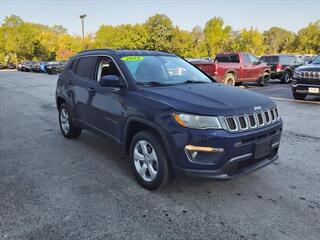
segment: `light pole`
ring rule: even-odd
[[[84,49],[84,19],[87,15],[88,14],[84,14],[80,15],[80,17],[82,25],[82,35],[83,47]]]

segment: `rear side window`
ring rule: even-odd
[[[295,63],[296,59],[294,56],[281,56],[280,59],[280,63],[282,64],[291,65]]]
[[[96,59],[96,57],[83,57],[78,60],[78,63],[76,67],[75,74],[82,77],[89,79],[93,78],[92,77],[93,68],[95,67]]]
[[[77,72],[76,71],[77,66],[78,62],[78,59],[74,59],[76,60],[73,60],[71,67],[73,73]]]
[[[216,56],[215,61],[218,62],[228,62],[239,63],[239,58],[238,54],[220,54]]]
[[[263,62],[271,64],[278,63],[279,63],[279,56],[263,56],[259,59]]]

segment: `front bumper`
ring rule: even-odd
[[[203,179],[226,180],[236,178],[253,172],[268,165],[277,159],[278,149],[279,149],[282,130],[282,121],[280,121],[267,127],[240,133],[229,133],[223,130],[215,130],[210,131],[192,130],[189,129],[189,133],[184,136],[180,133],[174,137],[174,141],[171,146],[176,146],[177,148],[175,163],[175,172],[178,176],[187,177],[194,177]],[[198,146],[204,146],[224,149],[224,153],[212,153],[211,163],[207,161],[203,163],[190,161],[184,149],[187,144]],[[271,147],[271,151],[269,155],[256,159],[254,158],[256,144],[262,141],[270,141]]]
[[[275,152],[263,159],[257,161],[253,159],[253,154],[250,153],[237,157],[231,159],[219,169],[211,170],[201,170],[193,169],[177,168],[176,170],[179,176],[183,176],[185,178],[212,179],[210,180],[229,180],[241,177],[247,175],[264,167],[270,164],[275,161],[278,157],[277,153]]]
[[[319,84],[300,83],[296,83],[291,85],[292,92],[295,93],[299,93],[309,95],[313,95],[320,96],[320,80],[319,83]],[[308,90],[311,88],[314,89],[318,89],[318,92]]]

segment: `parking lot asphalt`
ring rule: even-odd
[[[113,143],[85,131],[77,140],[66,140],[60,133],[54,97],[57,76],[42,74],[14,72],[0,72],[0,239],[202,239],[279,239],[284,240],[319,239],[320,233],[320,99],[310,98],[307,103],[291,101],[290,86],[274,83],[265,88],[250,86],[246,88],[275,98],[284,122],[284,127],[279,159],[271,165],[255,173],[236,180],[224,182],[203,182],[191,180],[174,181],[160,191],[150,192],[140,187],[135,181],[130,171],[128,160]]]

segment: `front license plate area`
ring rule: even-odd
[[[255,144],[254,151],[254,157],[255,159],[259,159],[268,155],[271,153],[271,139],[263,141],[262,141]]]
[[[309,93],[319,93],[319,88],[317,88],[309,87],[308,90]]]

